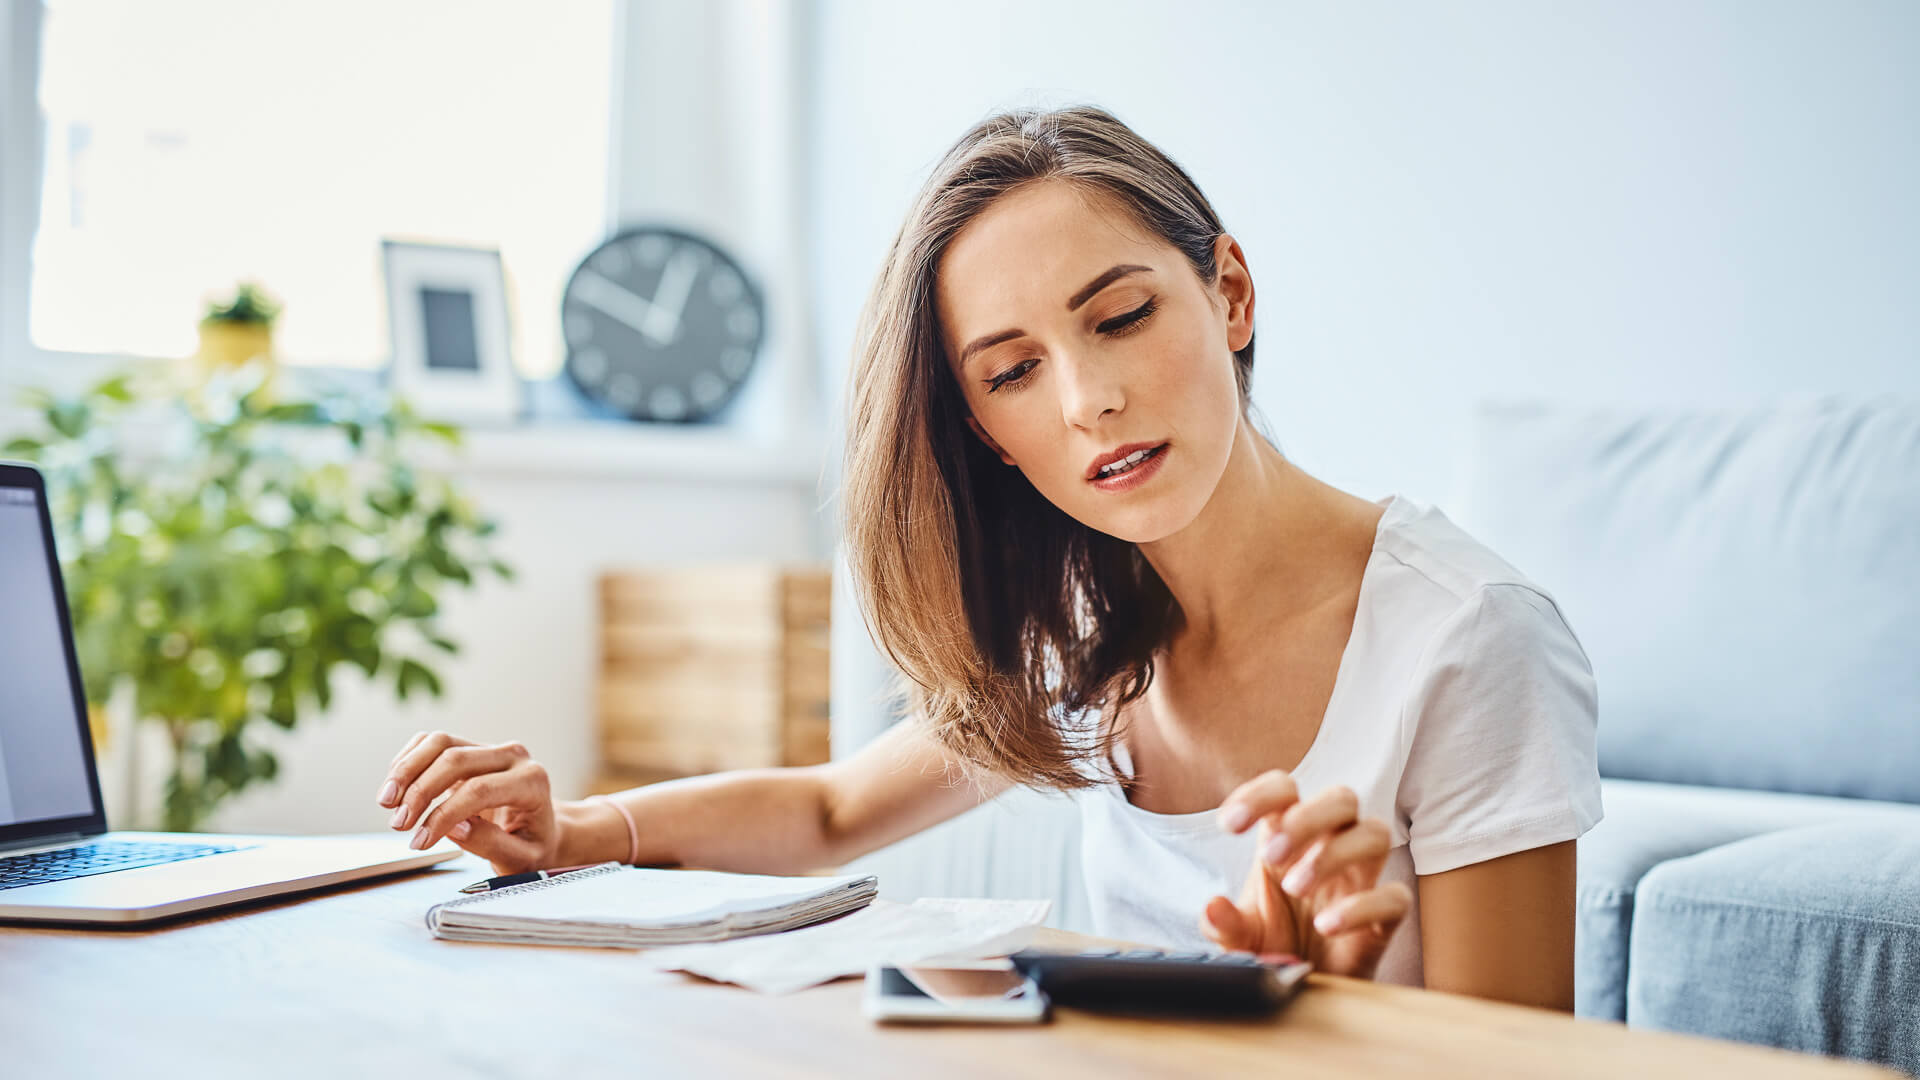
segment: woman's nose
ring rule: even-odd
[[[1072,358],[1066,358],[1057,365],[1063,376],[1059,381],[1063,419],[1070,426],[1091,430],[1105,414],[1121,412],[1126,402],[1124,389],[1112,372],[1102,370],[1101,365]]]

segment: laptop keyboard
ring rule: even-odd
[[[246,849],[257,845],[222,844],[218,843],[193,844],[111,841],[96,842],[0,859],[0,890],[95,875],[114,871],[161,864]]]

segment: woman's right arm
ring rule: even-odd
[[[640,834],[639,865],[681,865],[754,873],[795,873],[835,866],[958,815],[1002,793],[1010,784],[993,778],[978,786],[963,779],[942,748],[911,723],[898,723],[848,759],[813,766],[738,770],[656,783],[609,795],[633,815]],[[630,850],[627,826],[617,810],[597,800],[553,803],[544,770],[518,742],[486,747],[436,731],[418,736],[395,758],[381,804],[397,808],[392,828],[422,827],[414,845],[425,848],[443,836],[490,861],[498,873],[627,859]],[[421,812],[444,791],[449,796],[422,817]]]

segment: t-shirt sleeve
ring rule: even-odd
[[[1597,689],[1586,653],[1552,601],[1536,590],[1520,584],[1484,585],[1435,632],[1408,696],[1401,726],[1409,749],[1395,807],[1407,831],[1409,851],[1416,874],[1432,874],[1581,836],[1602,818],[1596,739]]]

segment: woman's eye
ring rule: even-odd
[[[1157,309],[1157,297],[1152,297],[1135,309],[1101,322],[1096,327],[1097,332],[1110,337],[1122,336],[1140,327]],[[1037,358],[1031,358],[1016,365],[987,381],[988,392],[992,393],[1003,388],[1017,389],[1026,382],[1033,368],[1039,362]]]
[[[1038,362],[1038,359],[1029,359],[1000,374],[989,381],[988,392],[992,393],[1006,386],[1016,387],[1025,382],[1027,376]]]
[[[1157,310],[1157,298],[1151,298],[1134,310],[1101,322],[1096,328],[1098,332],[1111,336],[1117,336],[1130,332],[1135,329]]]

